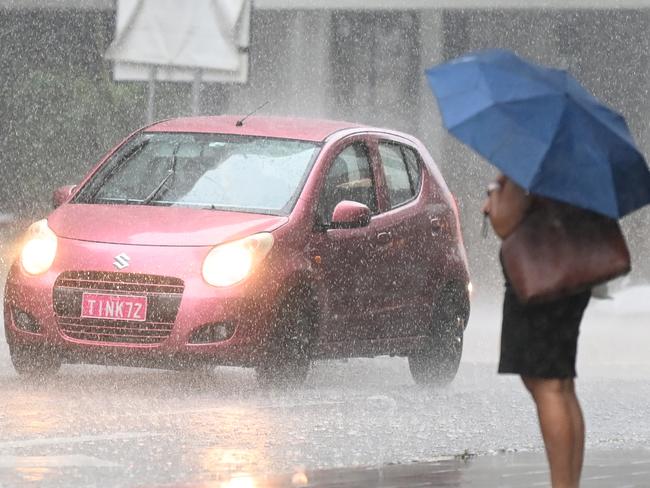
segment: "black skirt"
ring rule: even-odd
[[[503,311],[499,373],[508,373],[537,378],[557,379],[572,378],[576,376],[575,366],[580,322],[591,295],[591,290],[538,305],[525,305],[519,302],[510,284],[506,283]]]

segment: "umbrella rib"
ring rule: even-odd
[[[523,121],[518,121],[512,118],[509,114],[505,113],[504,116],[511,120],[516,125],[526,132],[531,137],[540,141],[544,143],[545,139],[541,138],[534,132],[527,129],[527,125],[520,122],[528,122],[535,114],[531,112],[530,117]],[[504,102],[504,104],[515,103],[522,101],[539,99],[546,98],[551,98],[556,97],[553,95],[546,95],[542,96],[538,96],[527,99],[514,100],[510,102]],[[551,138],[551,144],[555,139],[558,132],[559,125],[557,123],[552,137]],[[558,119],[558,123],[562,118],[566,109],[566,104],[562,107],[562,112]],[[548,147],[546,153],[548,151]]]
[[[580,104],[576,103],[577,106],[593,120],[598,123],[601,127],[605,129],[615,136],[618,140],[626,145],[631,146],[634,151],[638,153],[638,150],[632,141],[628,140],[619,133],[619,130],[613,130],[609,125],[602,121],[600,117],[594,116],[588,111]]]
[[[448,129],[451,130],[460,126],[467,122],[472,118],[479,116],[488,110],[495,109],[495,104],[482,108],[471,115],[466,117],[463,121],[452,126],[448,126]],[[529,131],[525,129],[525,124],[521,124],[520,121],[513,119],[508,113],[501,112],[501,114],[523,130],[531,137],[542,142],[546,142],[534,132]],[[553,98],[555,95],[539,95],[528,99],[522,98],[505,102],[499,102],[500,105],[504,105],[526,101],[547,98]],[[535,114],[530,114],[532,118]],[[552,135],[554,139],[556,134]]]
[[[572,100],[585,111],[589,113],[591,117],[600,121],[602,125],[607,126],[607,129],[618,134],[620,138],[624,139],[629,136],[631,140],[625,141],[634,144],[634,142],[631,138],[631,134],[625,131],[621,131],[620,127],[614,125],[610,125],[606,120],[605,122],[597,111],[598,110],[590,110],[588,107],[595,109],[605,108],[604,109],[625,121],[621,114],[608,104],[596,98],[585,89],[587,97],[581,96],[570,95],[571,99]],[[579,83],[577,84],[584,89]]]
[[[497,147],[493,149],[494,150],[485,157],[489,160],[492,160],[495,154],[505,146],[510,143],[513,139],[513,133],[509,132],[505,138],[503,138]]]
[[[539,168],[544,161],[547,157],[549,153],[560,133],[561,123],[565,116],[567,111],[568,104],[565,104],[562,109],[562,113],[558,119],[553,135],[548,146],[537,162],[536,165],[538,169],[535,175],[531,180],[529,184],[529,189],[533,189],[531,188],[540,181],[539,172]]]
[[[546,98],[556,98],[563,95],[555,93],[545,93],[547,94],[534,95],[536,96],[522,97],[514,98],[498,102],[496,103],[503,104],[508,104],[521,102],[526,101],[532,101],[541,99]]]
[[[544,153],[541,157],[537,164],[538,168],[546,158],[549,152],[552,148],[560,132],[559,130],[562,124],[558,123],[554,134],[548,147]],[[539,173],[534,176],[529,185],[529,190],[533,190],[533,187],[540,184],[542,180]],[[614,204],[616,208],[617,214],[620,215],[619,211],[620,212],[618,200],[614,197]],[[613,169],[612,165],[608,163],[608,170],[612,179],[614,178]],[[565,105],[561,116],[558,122],[561,122],[566,113],[568,105]],[[565,202],[570,204],[575,205],[572,201],[565,200]],[[584,109],[581,107],[582,111]]]
[[[614,205],[616,209],[616,215],[621,215],[621,211],[618,199],[616,196],[616,188],[614,191]],[[611,180],[611,181],[615,182],[616,181],[613,169],[613,165],[611,164],[607,164],[608,170],[610,174]]]
[[[449,127],[450,129],[456,127],[465,123],[469,119],[480,115],[487,110],[492,109],[498,104],[503,105],[520,102],[540,99],[545,98],[551,98],[555,96],[551,94],[547,94],[526,98],[519,98],[501,102],[493,102],[491,105],[484,107],[468,116],[461,122]],[[473,90],[467,90],[459,93],[471,92]],[[440,99],[442,101],[449,97],[447,97]],[[457,94],[452,95],[456,96]]]

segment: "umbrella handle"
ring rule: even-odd
[[[481,229],[481,235],[483,239],[487,238],[488,230],[487,223],[489,215],[487,212],[483,212],[483,219]]]

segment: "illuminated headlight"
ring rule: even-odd
[[[226,287],[241,282],[249,276],[254,268],[268,253],[272,247],[274,242],[273,236],[269,233],[259,233],[240,240],[217,246],[211,250],[204,260],[202,270],[203,277],[208,284],[220,287]]]
[[[56,255],[57,247],[57,238],[53,231],[48,227],[46,220],[40,220],[31,225],[27,231],[26,240],[21,252],[20,258],[23,269],[30,275],[37,275],[42,274],[49,270],[53,263]]]

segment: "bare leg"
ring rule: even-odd
[[[584,421],[578,400],[576,396],[573,379],[550,379],[522,377],[524,383],[530,392],[536,404],[541,431],[544,440],[551,473],[552,488],[578,488],[582,467],[584,448]]]
[[[584,457],[585,431],[584,417],[576,394],[575,393],[575,385],[571,379],[572,393],[570,403],[572,412],[571,415],[574,425],[575,441],[572,461],[575,486],[579,486]]]

